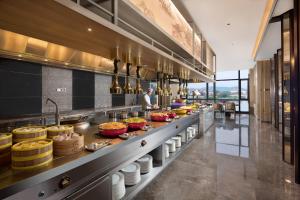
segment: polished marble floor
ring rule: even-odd
[[[254,117],[247,115],[240,115],[234,120],[218,120],[201,139],[193,141],[193,144],[181,155],[150,184],[134,199],[139,200],[226,200],[246,200],[250,199],[267,200],[300,200],[300,186],[293,183],[293,168],[289,165],[283,162],[281,158],[281,140],[278,131],[269,124],[257,122]]]

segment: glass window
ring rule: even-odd
[[[245,70],[240,70],[240,78],[243,79],[248,79],[249,77],[249,70],[247,69]]]
[[[188,84],[189,92],[189,98],[193,98],[193,91],[197,91],[196,90],[201,94],[199,95],[194,97],[197,98],[204,99],[208,98],[205,96],[207,95],[206,88],[206,83],[190,83]]]
[[[208,99],[214,99],[214,88],[213,83],[208,83]]]
[[[241,99],[248,99],[248,80],[241,80]]]
[[[240,101],[240,107],[241,105],[240,112],[249,112],[249,104],[248,100],[243,100],[245,101]]]
[[[238,79],[238,71],[225,71],[221,72],[217,72],[216,74],[216,78],[217,80],[230,79]]]
[[[216,81],[216,99],[239,99],[239,92],[238,81],[236,80],[234,81]]]

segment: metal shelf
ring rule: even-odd
[[[190,139],[186,142],[182,144],[185,144],[180,147],[182,148],[176,148],[176,151],[170,154],[169,158],[166,158],[165,163],[161,166],[157,166],[152,169],[152,171],[146,174],[141,175],[141,181],[137,184],[133,186],[127,187],[126,188],[126,193],[122,200],[129,200],[136,196],[139,192],[143,190],[149,183],[165,169],[182,153],[190,146],[193,139],[195,139],[195,137],[194,137]]]

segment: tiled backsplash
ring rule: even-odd
[[[12,117],[17,115],[34,114],[40,114],[42,110],[42,66],[39,64],[24,62],[17,61],[3,58],[0,58],[0,117]]]
[[[46,98],[50,98],[57,102],[61,111],[71,111],[72,109],[72,71],[70,70],[58,68],[43,66],[42,73],[43,93],[42,112],[44,113],[49,112],[53,112],[55,111],[55,107],[52,103],[46,104]]]
[[[73,70],[73,78],[72,76],[73,82],[73,110],[85,109],[94,108],[95,106],[95,73],[85,71]]]
[[[50,98],[57,102],[59,107],[60,111],[70,111],[75,109],[94,108],[98,108],[129,105],[136,104],[140,104],[140,97],[137,103],[136,94],[127,95],[123,94],[120,95],[110,94],[110,89],[112,78],[111,76],[82,71],[65,69],[33,63],[2,58],[0,58],[0,117],[16,116],[30,114],[38,114],[52,112],[56,111],[54,105],[50,103],[46,105],[46,99]],[[142,86],[145,91],[149,86],[149,82],[142,80]],[[122,87],[125,82],[125,77],[119,77],[119,82]],[[135,87],[135,79],[131,79],[131,86]]]
[[[112,105],[112,96],[110,92],[112,77],[107,75],[96,74],[95,77],[95,108],[107,107],[111,107]]]

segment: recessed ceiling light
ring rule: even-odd
[[[229,26],[232,24],[230,23],[225,24],[228,26]]]
[[[90,32],[92,31],[92,28],[89,28],[87,29],[89,33]]]

